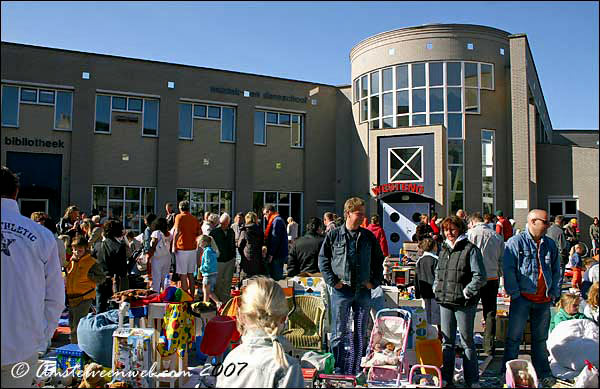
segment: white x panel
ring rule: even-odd
[[[400,147],[392,148],[388,149],[388,183],[397,182],[419,182],[423,181],[423,146],[412,146],[408,147]],[[415,179],[411,180],[395,180],[406,168],[414,175]],[[400,157],[396,151],[403,149],[415,149],[415,151],[406,161],[401,157]],[[415,158],[421,158],[421,171],[417,172],[410,167],[409,164]],[[393,158],[400,162],[402,166],[392,176],[392,158]]]

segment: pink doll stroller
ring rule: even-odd
[[[538,388],[538,379],[534,368],[530,361],[520,359],[516,359],[506,362],[506,376],[505,374],[506,387],[511,388]]]
[[[367,378],[367,383],[371,384],[400,386],[400,381],[403,374],[408,375],[408,363],[404,358],[411,326],[411,312],[401,309],[382,309],[376,313],[375,321],[367,348],[366,357],[363,358],[361,365]],[[398,316],[383,316],[382,313],[394,313]],[[394,348],[392,353],[390,353],[392,344]]]

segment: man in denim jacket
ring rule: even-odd
[[[505,291],[511,296],[508,328],[502,370],[503,376],[506,362],[518,358],[519,346],[522,340],[523,332],[528,318],[530,319],[532,336],[532,362],[537,374],[541,379],[542,387],[550,387],[555,381],[552,375],[548,360],[548,352],[546,344],[550,320],[550,307],[553,301],[560,296],[559,280],[560,276],[560,262],[558,250],[554,241],[544,235],[549,226],[548,216],[546,210],[532,209],[527,216],[527,227],[524,231],[510,238],[506,243],[503,266]]]
[[[367,320],[371,302],[371,290],[379,286],[383,275],[383,254],[379,244],[372,232],[359,226],[365,217],[365,208],[363,199],[354,197],[347,200],[344,206],[345,224],[328,231],[319,254],[319,268],[327,284],[332,288],[331,303],[332,329],[331,349],[334,355],[336,374],[349,374],[356,375],[359,371],[360,360],[363,355]],[[349,331],[348,320],[354,320],[354,335]]]

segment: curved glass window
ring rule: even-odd
[[[412,73],[411,71],[412,79],[412,87],[421,87],[425,86],[425,63],[420,63],[418,64],[412,64]]]
[[[444,110],[443,88],[429,88],[429,97],[430,101],[429,110],[431,112],[443,112]]]
[[[384,92],[388,91],[393,90],[393,69],[391,68],[387,68],[382,71],[382,78],[383,84],[382,82],[383,90]]]
[[[426,90],[424,89],[414,89],[412,95],[412,102],[413,112],[426,112],[426,105],[425,94]]]
[[[399,89],[408,88],[408,65],[401,65],[396,67],[396,88]]]
[[[429,86],[442,86],[443,84],[443,64],[442,62],[438,62],[436,63],[429,63]]]

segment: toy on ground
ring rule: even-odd
[[[517,359],[506,362],[506,374],[505,378],[507,388],[538,388],[538,379],[534,368],[530,361]]]
[[[80,383],[79,388],[101,388],[106,385],[106,381],[102,373],[104,368],[99,364],[95,363],[91,363],[86,365],[83,373],[81,385]]]
[[[442,384],[441,371],[439,367],[432,365],[418,364],[412,366],[409,375],[409,382],[407,387],[422,388],[442,388]],[[423,373],[424,370],[429,371],[434,371],[435,375],[431,374]],[[421,374],[415,374],[416,370],[421,368]],[[413,382],[413,378],[417,378],[418,383]]]
[[[420,367],[421,373],[425,375],[431,375],[434,384],[437,378],[438,383],[442,382],[441,372],[440,369],[443,363],[442,347],[440,339],[431,339],[417,340],[416,345],[416,352],[418,364],[413,366]],[[430,368],[427,366],[432,366],[435,368]]]
[[[356,377],[351,375],[322,374],[319,374],[314,382],[314,388],[353,388],[357,386]]]
[[[367,355],[363,359],[361,364],[367,377],[367,383],[383,383],[399,385],[403,374],[408,374],[408,362],[404,358],[407,347],[407,343],[411,327],[411,312],[401,309],[383,309],[377,312],[376,317],[367,348]],[[386,313],[394,313],[398,316],[382,316]],[[385,346],[386,351],[376,351],[384,348]],[[381,360],[384,364],[379,364]]]

